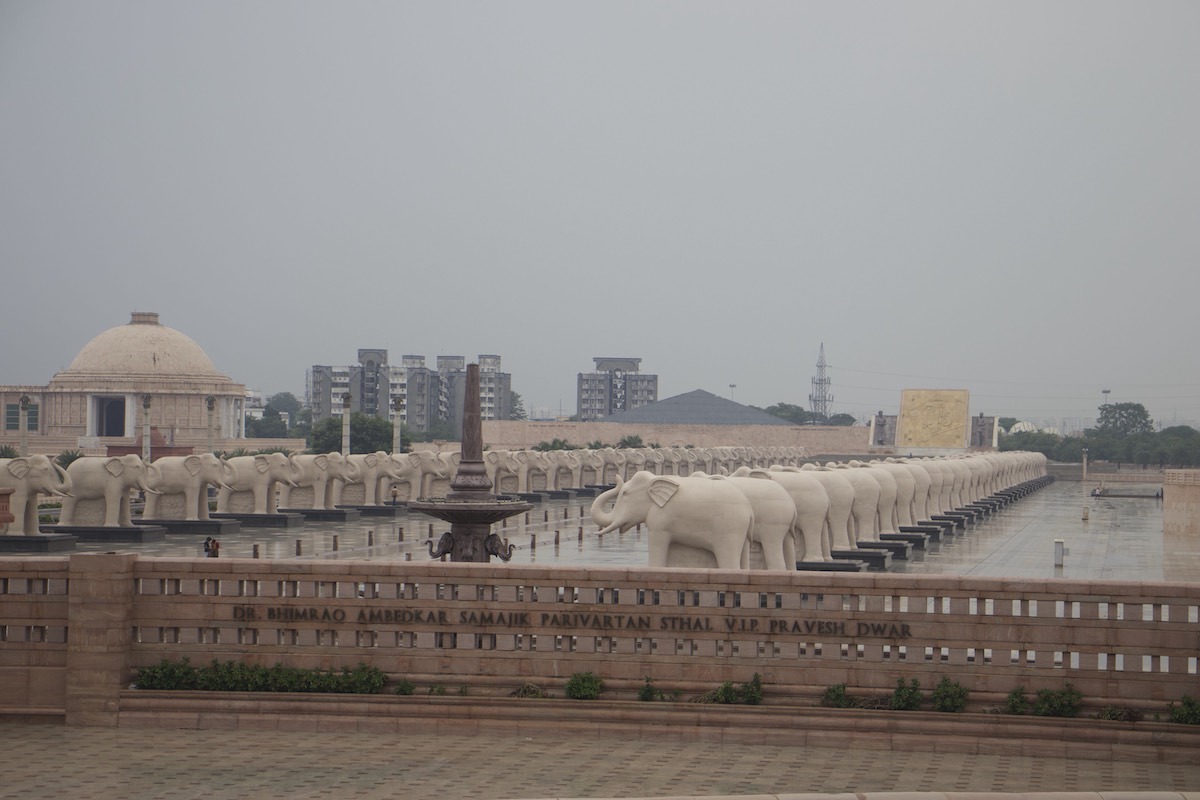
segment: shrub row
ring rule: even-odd
[[[339,671],[286,667],[279,664],[266,667],[231,661],[221,662],[214,660],[207,666],[194,667],[186,656],[182,661],[174,662],[164,659],[156,665],[140,668],[136,672],[134,683],[138,689],[269,692],[334,693],[371,694],[380,692],[386,682],[386,674],[377,668],[361,663],[354,668],[344,668]]]
[[[136,671],[134,686],[139,689],[268,692],[312,692],[373,694],[381,692],[388,679],[382,671],[363,663],[336,671],[286,667],[279,664],[269,667],[213,660],[208,666],[194,667],[185,656],[181,661],[163,661]],[[1055,717],[1076,717],[1082,705],[1083,695],[1068,682],[1062,690],[1039,689],[1030,700],[1021,685],[1012,690],[1001,707],[988,710],[993,713]],[[926,700],[916,677],[906,682],[900,678],[891,696],[863,697],[850,695],[844,682],[826,688],[819,703],[824,707],[902,710],[920,710]],[[711,691],[689,698],[692,703],[760,705],[764,696],[761,676],[756,672],[748,682],[737,685],[728,680]],[[970,691],[957,682],[944,676],[928,695],[929,707],[938,712],[956,713],[965,710]],[[599,698],[604,688],[602,679],[590,671],[570,675],[565,685],[565,696],[570,699],[589,700]],[[1185,694],[1178,705],[1171,701],[1168,711],[1170,722],[1200,726],[1200,702]],[[1094,716],[1099,720],[1138,721],[1143,717],[1138,709],[1107,705]],[[678,689],[668,694],[656,687],[648,675],[636,696],[641,701],[679,700],[682,694]],[[551,695],[533,683],[526,683],[509,694],[513,697],[544,698]],[[415,687],[408,679],[400,679],[393,690],[398,695],[414,695]],[[447,695],[446,687],[437,684],[428,689],[430,695]],[[465,697],[468,688],[464,685],[456,693]]]

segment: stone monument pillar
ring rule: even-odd
[[[402,399],[398,396],[393,399],[394,419],[392,454],[399,454],[403,451],[402,438]]]
[[[205,402],[207,411],[207,422],[206,426],[207,440],[207,449],[210,453],[214,452],[214,423],[216,399],[214,396],[210,395],[205,398]]]
[[[352,399],[351,395],[348,391],[342,398],[342,440],[341,451],[344,456],[350,454],[350,429],[351,405]]]
[[[18,423],[19,427],[18,437],[19,443],[19,455],[22,457],[28,457],[28,409],[31,403],[30,397],[22,395],[19,400],[19,419]]]
[[[483,458],[479,364],[468,364],[466,368],[460,463],[450,483],[450,492],[444,501],[409,502],[408,508],[450,522],[452,530],[443,534],[436,547],[429,541],[431,558],[449,555],[452,561],[486,563],[495,555],[508,562],[514,549],[491,531],[491,524],[529,510],[532,505],[513,498],[496,497],[491,491],[492,487]]]

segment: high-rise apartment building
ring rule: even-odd
[[[314,365],[309,372],[307,401],[315,421],[342,415],[344,395],[350,394],[350,411],[374,415],[395,422],[398,402],[400,420],[412,430],[427,431],[442,423],[448,423],[453,431],[461,429],[466,360],[463,356],[437,356],[435,369],[427,366],[425,357],[420,355],[402,355],[400,365],[389,365],[387,350],[362,348],[358,353],[358,364],[343,366]],[[481,383],[481,415],[483,419],[507,419],[511,413],[511,375],[501,371],[501,356],[487,354],[479,356]]]
[[[597,420],[619,412],[631,410],[658,400],[658,375],[639,373],[641,358],[611,358],[595,357],[594,362],[594,372],[577,374],[577,414],[581,421]]]

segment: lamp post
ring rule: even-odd
[[[342,398],[342,455],[350,455],[350,435],[351,395],[348,391]]]
[[[1082,473],[1081,480],[1086,490],[1088,461],[1088,448],[1084,447],[1082,450]]]
[[[142,449],[142,458],[145,462],[149,463],[151,459],[150,410],[151,406],[151,395],[147,393],[142,395],[142,406],[143,410],[142,431],[143,440]]]
[[[733,401],[734,397],[734,391],[736,388],[736,384],[733,383],[729,384],[730,394],[730,400]]]

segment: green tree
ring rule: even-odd
[[[1052,433],[1028,431],[1012,434],[1004,434],[999,437],[999,451],[1022,451],[1039,452],[1051,458],[1061,443],[1062,437]]]
[[[1018,421],[1018,419],[1014,417],[998,417],[998,426],[1005,431],[1010,430]]]
[[[267,400],[267,406],[274,409],[280,414],[286,414],[289,420],[295,421],[298,414],[302,407],[301,403],[291,392],[281,392],[270,396]]]
[[[523,403],[523,399],[519,393],[510,390],[510,408],[509,419],[516,420],[523,420],[527,419],[527,413]]]
[[[833,426],[851,426],[855,424],[856,420],[853,415],[846,413],[839,413],[833,415],[828,419],[827,424]]]
[[[617,449],[626,449],[641,448],[645,447],[642,439],[640,435],[628,435],[621,438],[615,446]]]
[[[379,451],[392,451],[393,425],[386,420],[359,412],[353,412],[350,419],[350,453],[367,453]],[[319,453],[340,451],[342,440],[342,423],[340,417],[331,417],[320,421],[313,426],[309,444],[309,451]]]
[[[1111,433],[1121,437],[1133,434],[1153,432],[1153,424],[1145,407],[1139,403],[1118,403],[1099,406],[1099,417],[1096,430],[1105,433]]]
[[[801,406],[785,403],[777,403],[760,410],[798,425],[808,424],[819,420],[820,416],[807,411]]]
[[[542,441],[531,449],[538,451],[551,451],[572,450],[581,449],[579,446],[570,444],[567,440],[555,437],[551,442]]]
[[[268,404],[261,419],[246,418],[246,434],[248,438],[286,438],[289,434],[288,427],[282,418],[278,410]]]

